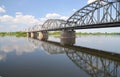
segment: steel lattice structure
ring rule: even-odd
[[[67,22],[65,20],[59,19],[48,19],[42,26],[42,30],[47,30],[57,28],[63,28],[65,26],[61,24],[65,24]]]
[[[85,6],[79,10],[77,11],[70,17],[65,21],[66,20],[56,19],[49,19],[46,21],[45,22],[39,29],[38,26],[34,26],[34,27],[28,29],[28,31],[52,31],[56,30],[71,29],[80,29],[95,28],[99,28],[100,25],[100,28],[109,27],[115,27],[119,26],[120,28],[120,0],[96,0],[96,1]]]
[[[27,29],[26,28],[26,32],[30,32],[31,31],[32,32],[41,30],[42,26],[40,25],[34,25],[34,26]]]
[[[120,21],[120,2],[116,0],[98,0],[92,3],[87,5],[76,12],[67,20],[67,23],[71,26],[81,26],[91,24],[107,23],[110,22],[116,22]]]

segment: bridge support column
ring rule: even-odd
[[[48,32],[46,31],[42,32],[38,32],[38,37],[37,38],[41,40],[47,40],[48,38]]]
[[[29,32],[27,32],[27,37],[31,37],[31,33]]]
[[[31,38],[37,38],[37,32],[31,32]]]
[[[71,30],[63,30],[61,33],[61,38],[60,36],[61,40],[61,44],[64,45],[71,45],[75,44],[75,37],[76,39],[75,31]]]

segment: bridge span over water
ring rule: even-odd
[[[38,25],[32,27],[26,30],[28,37],[38,38],[43,40],[47,40],[48,38],[48,31],[61,31],[61,38],[64,39],[64,38],[67,39],[75,39],[75,30],[79,29],[83,29],[98,28],[103,28],[116,27],[120,27],[120,0],[98,0],[94,1],[94,2],[87,5],[77,11],[71,16],[66,20],[56,19],[48,19],[47,22],[46,20],[42,26]]]

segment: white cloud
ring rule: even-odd
[[[71,11],[75,12],[78,10],[74,9]]]
[[[22,15],[22,13],[20,14],[16,14],[16,16],[13,20],[13,23],[18,24],[23,24],[27,26],[31,26],[40,22],[36,19],[35,18],[34,16],[30,15]]]
[[[88,0],[88,4],[92,3],[93,2],[98,0]]]
[[[57,18],[61,17],[61,15],[56,13],[48,13],[46,16],[46,18],[50,18],[48,19],[53,18]]]
[[[93,2],[98,1],[96,0],[88,0],[88,4],[92,3]],[[101,0],[100,3],[100,4],[104,5],[108,4],[107,3]]]
[[[3,4],[1,7],[0,5],[0,13],[5,13],[6,11],[4,8]]]
[[[2,25],[0,25],[0,29],[2,29]]]
[[[32,26],[39,23],[39,20],[34,17],[35,16],[29,15],[24,15],[20,12],[16,12],[15,18],[14,16],[6,15],[0,16],[0,26],[1,24],[3,29],[1,30],[0,31],[14,31],[21,30],[28,27]]]
[[[13,18],[14,19],[12,16],[6,15],[2,15],[4,16],[0,16],[1,23],[4,22],[12,22]]]
[[[16,15],[22,15],[22,12],[16,12]]]
[[[45,17],[39,19],[39,21],[42,25],[47,19],[60,19],[67,20],[68,18],[68,16],[64,16],[57,13],[49,13],[45,15]]]
[[[61,16],[60,19],[66,20],[70,17],[67,16]]]
[[[16,11],[15,16],[6,15],[0,16],[0,25],[3,25],[1,26],[0,27],[2,27],[2,30],[0,30],[1,31],[15,31],[22,30],[26,28],[28,28],[37,24],[38,26],[38,24],[42,24],[48,19],[64,19],[65,20],[69,18],[66,16],[61,15],[57,13],[49,13],[44,16],[46,17],[38,18],[39,19],[36,18],[32,15],[25,15],[21,12],[17,12]]]

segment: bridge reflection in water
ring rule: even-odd
[[[50,54],[63,54],[63,53],[67,55],[72,62],[81,69],[85,71],[90,77],[119,77],[120,75],[120,54],[108,52],[94,49],[83,47],[77,46],[73,46],[69,45],[71,46],[66,45],[64,46],[57,42],[47,41],[45,42],[33,39],[29,39],[30,42],[34,43],[37,47],[41,47],[42,46],[44,50]]]

